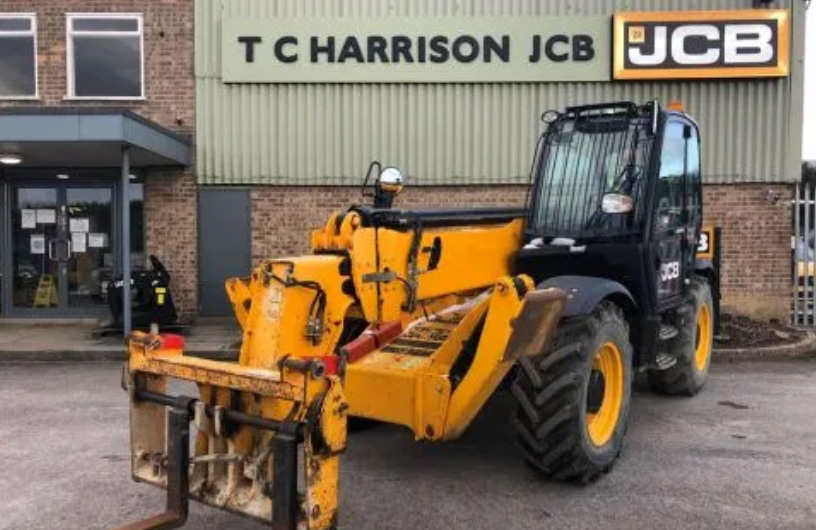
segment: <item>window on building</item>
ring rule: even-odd
[[[20,99],[37,97],[36,38],[36,19],[34,15],[22,14],[1,14],[0,19],[0,99]]]
[[[67,44],[68,62],[68,97],[73,98],[108,99],[138,99],[144,97],[143,76],[143,27],[141,15],[99,14],[75,14],[68,16],[68,40]]]

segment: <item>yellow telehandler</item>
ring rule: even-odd
[[[331,216],[325,226],[312,232],[310,255],[262,261],[248,278],[227,280],[226,287],[244,335],[237,363],[184,356],[182,337],[156,332],[132,334],[123,382],[129,394],[133,479],[167,489],[167,511],[121,528],[140,529],[178,528],[186,522],[189,498],[262,521],[277,530],[321,530],[337,528],[340,457],[346,446],[349,416],[407,426],[418,440],[440,441],[458,438],[505,379],[518,403],[515,425],[525,459],[547,477],[589,483],[610,470],[622,447],[635,371],[645,371],[654,388],[663,393],[693,395],[703,386],[709,365],[718,304],[718,271],[712,260],[695,256],[702,218],[698,128],[681,110],[664,109],[655,101],[641,106],[626,102],[574,107],[543,114],[547,127],[537,146],[527,209],[396,210],[391,203],[403,184],[399,169],[371,164],[373,206],[355,206]],[[175,395],[168,383],[172,378],[198,384],[197,396]]]

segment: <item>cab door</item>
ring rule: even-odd
[[[699,156],[699,144],[696,127],[689,121],[679,116],[671,115],[665,124],[660,156],[659,174],[655,184],[652,230],[652,258],[657,307],[661,308],[676,303],[685,292],[688,278],[693,268],[696,238],[700,227],[701,215]]]

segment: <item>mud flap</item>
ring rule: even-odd
[[[563,290],[554,288],[526,292],[524,299],[524,304],[518,316],[513,323],[513,329],[504,354],[504,360],[508,360],[538,355],[543,351],[556,327],[563,311],[567,296]]]

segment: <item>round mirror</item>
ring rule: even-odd
[[[399,192],[403,186],[404,176],[399,168],[389,166],[389,167],[384,168],[380,174],[379,183],[381,189],[395,193]]]

